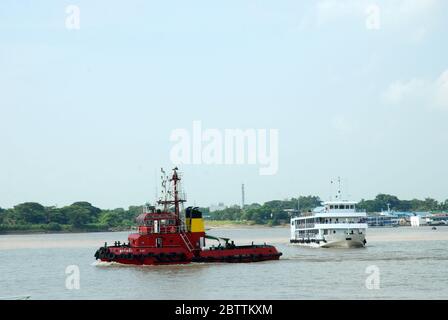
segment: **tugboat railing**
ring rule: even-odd
[[[164,227],[161,227],[159,231],[158,232],[154,232],[154,228],[152,227],[146,227],[146,231],[145,229],[144,231],[140,229],[138,230],[140,235],[155,234],[168,234],[181,233],[185,233],[185,227],[183,226],[168,226]]]

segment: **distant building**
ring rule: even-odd
[[[410,222],[412,227],[418,227],[422,225],[426,225],[427,223],[427,219],[422,216],[417,215],[410,217]]]
[[[448,213],[439,213],[435,214],[429,215],[426,217],[427,224],[433,226],[439,226],[448,225]]]
[[[429,218],[432,215],[428,212],[407,212],[393,211],[389,210],[387,211],[383,211],[379,213],[373,213],[368,215],[368,223],[370,227],[378,227],[401,226],[410,226],[416,227],[428,224]]]
[[[398,227],[400,224],[400,220],[401,218],[396,215],[390,214],[381,214],[375,213],[377,214],[369,214],[367,217],[367,223],[369,227]]]
[[[224,205],[224,203],[218,203],[217,205],[213,204],[209,206],[209,211],[212,212],[219,211],[227,209],[227,206]]]

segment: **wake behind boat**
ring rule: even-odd
[[[315,208],[312,212],[304,213],[291,219],[291,234],[290,243],[304,246],[329,248],[333,247],[342,248],[365,247],[367,241],[365,240],[367,225],[367,219],[366,212],[358,212],[356,209],[356,202],[340,200],[340,201],[323,202],[323,206]]]

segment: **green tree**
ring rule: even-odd
[[[4,209],[0,207],[0,224],[3,224],[5,219],[5,214],[4,214],[6,210],[4,210]]]
[[[82,206],[70,205],[72,206],[64,207],[63,210],[64,214],[67,216],[69,224],[73,225],[75,227],[79,228],[84,226],[89,223],[93,221],[91,214],[91,213],[88,208]]]
[[[437,211],[439,208],[439,202],[434,199],[427,197],[429,198],[425,198],[424,202],[423,200],[423,205],[424,211]]]
[[[125,219],[131,221],[135,221],[135,220],[142,212],[142,206],[130,206],[126,212],[125,213]]]
[[[76,202],[71,205],[72,207],[76,207],[83,208],[89,211],[89,215],[90,215],[92,220],[94,220],[98,219],[102,211],[102,210],[96,207],[94,207],[91,203],[82,201],[83,202]]]
[[[377,212],[378,211],[385,210],[388,208],[388,203],[390,207],[390,208],[394,210],[396,210],[400,205],[400,201],[396,196],[385,194],[378,194],[375,199]]]
[[[116,210],[104,211],[103,211],[99,219],[100,224],[106,225],[110,227],[116,227],[122,224],[123,219],[124,215],[124,209],[114,209]]]
[[[296,209],[298,204],[299,206],[301,211],[308,211],[313,209],[321,205],[322,201],[321,200],[318,196],[314,196],[311,195],[307,196],[299,196],[298,200],[293,198],[292,201],[291,207],[288,209]]]
[[[58,223],[54,222],[50,222],[50,223],[46,225],[46,230],[51,231],[61,231],[62,229],[61,225]]]
[[[448,210],[448,199],[444,201],[445,202],[440,203],[440,210]]]
[[[16,215],[18,219],[26,223],[35,224],[41,224],[47,222],[47,218],[46,214],[45,207],[38,203],[30,202],[26,202],[28,203],[23,203],[15,206],[14,209]]]
[[[46,207],[47,217],[49,223],[53,222],[59,224],[68,224],[69,220],[66,214],[68,212],[60,208],[54,207]]]

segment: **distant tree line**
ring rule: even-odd
[[[426,198],[423,200],[416,199],[408,200],[401,200],[397,197],[393,195],[383,194],[379,194],[372,200],[361,200],[359,204],[358,203],[358,208],[364,209],[368,212],[378,212],[385,211],[389,208],[394,211],[415,212],[419,212],[426,211],[430,212],[447,211],[448,209],[448,199],[444,201],[440,202],[434,199],[430,198]]]
[[[206,211],[205,214],[212,220],[226,220],[249,221],[258,224],[263,224],[276,225],[289,220],[289,214],[287,210],[296,209],[300,208],[300,211],[306,211],[311,210],[321,204],[320,198],[316,196],[301,196],[298,198],[293,198],[285,200],[277,200],[269,201],[263,204],[254,203],[246,206],[242,209],[238,206],[230,207],[222,210],[211,212]]]
[[[206,212],[210,219],[215,220],[226,220],[249,221],[259,224],[266,224],[275,225],[289,220],[288,212],[284,209],[295,209],[299,208],[302,213],[313,209],[321,204],[321,199],[317,196],[300,196],[299,199],[295,198],[284,200],[276,200],[267,202],[262,205],[256,203],[246,206],[243,211],[239,206],[230,207],[223,210],[211,212]],[[379,194],[372,200],[361,200],[356,207],[369,213],[386,211],[389,205],[390,210],[395,211],[415,212],[424,211],[433,212],[444,211],[448,211],[448,200],[441,202],[431,198],[427,198],[423,200],[414,199],[412,200],[400,200],[396,196],[385,194]]]
[[[76,202],[68,206],[60,208],[52,206],[46,207],[36,202],[26,202],[9,209],[0,209],[0,232],[17,231],[94,231],[123,230],[128,229],[135,224],[135,219],[141,212],[141,206],[131,206],[127,209],[119,208],[110,210],[100,209],[87,202]],[[284,200],[277,200],[269,201],[263,204],[254,203],[246,206],[242,209],[238,206],[234,206],[218,211],[210,212],[208,208],[201,208],[204,216],[211,220],[223,220],[240,221],[250,223],[275,225],[289,221],[289,214],[288,210],[300,208],[301,212],[311,210],[321,204],[321,198],[312,195]],[[426,211],[433,212],[448,211],[448,200],[441,202],[431,198],[407,200],[400,200],[395,195],[379,194],[372,200],[361,200],[357,208],[369,212],[379,212],[387,209],[389,204],[390,210],[411,212]]]
[[[134,225],[135,217],[141,213],[141,206],[131,206],[127,211],[121,208],[110,210],[103,210],[94,206],[87,202],[76,202],[68,206],[58,208],[53,206],[47,207],[35,202],[28,202],[17,205],[10,209],[4,209],[0,208],[0,232],[15,231],[100,231],[119,229],[125,229]]]

